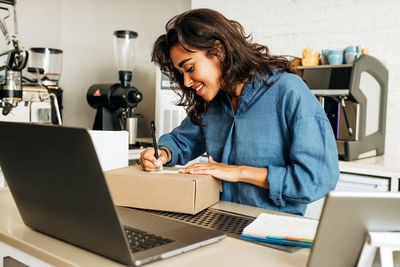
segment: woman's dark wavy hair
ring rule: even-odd
[[[202,98],[195,94],[194,90],[184,85],[183,75],[174,67],[170,57],[170,50],[174,45],[179,44],[187,51],[192,52],[188,47],[194,48],[198,50],[205,51],[206,55],[218,57],[220,64],[221,74],[220,79],[221,89],[232,95],[237,85],[258,74],[266,85],[271,86],[267,82],[268,77],[274,73],[284,71],[297,74],[299,73],[286,58],[278,56],[271,55],[268,47],[257,43],[253,43],[250,35],[246,36],[243,28],[241,24],[233,20],[229,20],[215,10],[207,9],[203,8],[190,10],[173,17],[166,25],[166,34],[159,36],[154,45],[152,53],[152,60],[171,81],[173,90],[180,96],[180,100],[176,104],[180,106],[184,106],[192,122],[197,125],[201,125],[201,115],[207,111],[208,103]],[[221,54],[221,46],[217,46],[218,40],[224,46]]]

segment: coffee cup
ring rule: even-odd
[[[358,51],[358,47],[354,45],[350,46],[349,46],[344,49],[344,53],[353,52],[358,52],[357,49]]]
[[[343,62],[343,54],[330,54],[328,57],[329,65],[341,65]]]
[[[345,60],[346,64],[353,64],[354,61],[357,57],[358,59],[359,53],[355,52],[348,52],[346,53],[345,54]]]
[[[321,64],[328,64],[329,62],[328,63],[329,50],[327,49],[322,49],[321,54]]]
[[[329,50],[329,55],[343,55],[343,50]]]

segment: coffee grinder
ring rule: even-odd
[[[62,124],[62,99],[63,91],[61,87],[59,87],[59,82],[62,70],[62,65],[63,51],[55,48],[39,47],[32,47],[30,50],[30,54],[28,72],[35,77],[33,78],[23,77],[23,88],[24,94],[35,92],[43,92],[48,93],[42,96],[41,100],[47,99],[50,103],[50,107],[41,107],[38,111],[39,118],[44,122],[46,117],[52,124]]]
[[[118,69],[119,69],[119,77],[120,83],[110,84],[95,84],[90,87],[87,92],[87,100],[90,106],[97,109],[93,126],[93,130],[124,130],[128,131],[129,137],[129,146],[134,146],[136,143],[138,118],[143,116],[139,114],[135,114],[135,109],[142,100],[143,95],[138,89],[130,85],[132,78],[132,72],[134,65],[138,34],[134,31],[122,30],[114,31],[113,37],[114,41],[114,51]]]

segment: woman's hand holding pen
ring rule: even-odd
[[[163,150],[158,149],[158,156],[159,154],[158,160],[156,159],[155,154],[154,148],[150,147],[148,147],[143,151],[141,152],[139,160],[142,167],[145,171],[152,172],[157,171],[162,168],[163,165],[167,163],[168,159],[168,157],[167,153]]]

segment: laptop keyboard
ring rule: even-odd
[[[128,242],[132,253],[136,253],[142,251],[156,247],[173,242],[176,242],[173,240],[152,234],[146,233],[146,232],[134,229],[130,229],[124,228],[125,232],[128,239]]]

